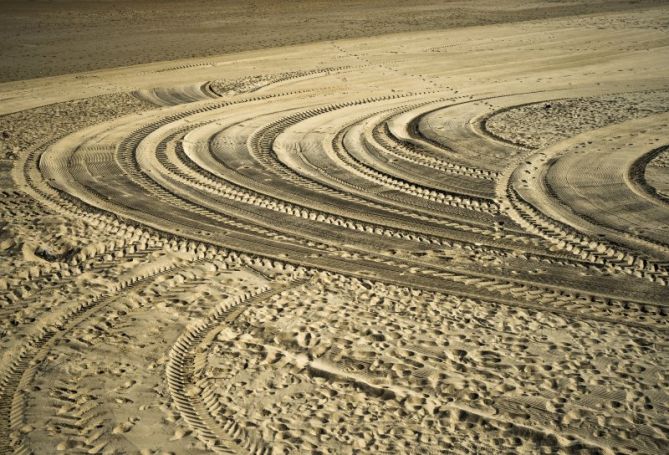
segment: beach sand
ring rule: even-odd
[[[2,3],[15,25],[0,31],[5,38],[0,96],[0,453],[249,453],[664,454],[669,439],[669,138],[669,7],[661,2],[369,2],[248,4],[197,2],[80,3],[68,2]],[[30,22],[30,34],[17,29]]]

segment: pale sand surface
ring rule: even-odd
[[[637,10],[658,5],[658,0],[467,0],[311,0],[142,0],[0,0],[0,82],[191,57],[214,56],[227,53],[321,41],[410,31],[450,29],[465,26],[513,22],[612,11]]]
[[[0,83],[0,453],[248,453],[665,454],[669,440],[669,76],[669,6],[607,2],[595,13],[579,2],[486,3],[478,1],[462,13],[467,27],[415,25],[388,35],[388,28],[330,36],[304,36],[305,44],[277,47],[240,40],[242,48],[266,48],[226,54],[190,48],[201,57]],[[52,74],[169,58],[153,40],[142,53],[53,67]],[[9,55],[5,80],[36,75],[34,58]],[[389,3],[382,15],[397,21],[404,6]],[[410,10],[440,17],[438,6],[421,5]],[[263,33],[289,25],[280,16]]]

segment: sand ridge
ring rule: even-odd
[[[666,174],[669,8],[637,10],[339,40],[0,84],[2,148],[0,167],[0,453],[462,453],[664,453],[667,441],[669,250]]]

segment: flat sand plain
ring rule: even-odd
[[[609,2],[595,14],[579,3],[545,2],[578,14],[496,23],[346,38],[107,69],[0,83],[0,453],[126,453],[159,454],[248,453],[665,454],[669,437],[669,6]],[[34,71],[34,61],[18,59],[3,77]],[[509,2],[500,18],[521,7]],[[91,59],[94,68],[116,60]],[[477,15],[493,5],[476,3]]]
[[[0,82],[191,57],[206,56],[319,41],[371,36],[389,33],[449,29],[467,26],[521,21],[599,12],[634,10],[659,4],[661,0],[418,0],[409,2],[401,0],[189,0],[185,4],[183,0],[0,0]]]

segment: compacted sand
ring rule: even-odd
[[[532,2],[540,16],[508,21],[524,4],[483,2],[465,11],[469,27],[416,26],[400,33],[338,39],[309,36],[311,43],[0,83],[0,453],[246,453],[665,454],[669,440],[669,6],[605,2],[595,14],[586,3]],[[37,75],[33,60],[9,57],[3,79]],[[90,68],[113,66],[117,61],[91,58]],[[403,6],[393,3],[383,14],[397,19]],[[495,20],[474,22],[488,8]]]

